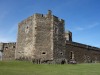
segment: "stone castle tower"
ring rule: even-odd
[[[64,24],[64,20],[60,19],[57,17],[51,14],[53,13],[49,10],[47,15],[39,14],[36,13],[20,23],[19,24],[18,31],[17,46],[16,44],[15,58],[18,59],[22,59],[31,60],[35,62],[36,61],[38,63],[44,62],[48,63],[46,62],[60,63],[65,61],[65,35]]]
[[[64,20],[60,19],[52,14],[53,13],[49,10],[47,14],[46,15],[40,14],[35,14],[31,16],[19,23],[18,28],[18,35],[17,42],[1,43],[0,44],[0,61],[11,60],[16,60],[14,59],[21,60],[26,60],[31,61],[38,64],[43,63],[56,63],[60,64],[69,63],[93,63],[100,62],[100,48],[99,48],[92,46],[79,43],[72,41],[72,32],[68,31],[65,32],[64,24]]]
[[[72,32],[68,31],[65,32],[65,37],[67,41],[72,41]]]

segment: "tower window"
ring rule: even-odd
[[[62,54],[64,53],[60,52],[61,55],[64,55]]]
[[[34,28],[37,29],[37,27]]]
[[[58,34],[58,29],[59,28],[55,27],[55,33]]]
[[[29,31],[29,27],[28,25],[25,29],[25,32],[28,33]]]
[[[28,27],[27,25],[26,29],[30,28]]]
[[[42,54],[46,54],[46,52],[42,52]]]
[[[15,46],[12,47],[15,48]]]
[[[8,47],[5,47],[5,50],[8,50]]]

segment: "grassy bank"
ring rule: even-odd
[[[39,65],[37,64],[33,64],[30,62],[15,61],[11,61],[9,62],[0,62],[0,75],[100,75],[100,64],[79,64],[71,65],[67,64],[63,65],[59,65],[49,64],[51,65],[47,64],[43,64]]]

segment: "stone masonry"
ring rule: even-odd
[[[100,48],[98,48],[91,46],[78,43],[69,41],[66,41],[66,57],[69,62],[71,62],[69,61],[73,59],[78,63],[93,63],[100,62]]]
[[[12,43],[0,43],[0,48],[1,56],[0,54],[1,59],[0,60],[14,60],[15,59],[15,55],[16,43],[14,42],[10,42]]]
[[[49,10],[47,15],[39,14],[35,14],[27,19],[23,21],[20,23],[19,24],[18,37],[17,41],[17,45],[15,55],[16,55],[16,59],[22,59],[35,61],[40,62],[54,62],[54,64],[57,60],[57,62],[60,60],[64,60],[65,58],[65,44],[64,27],[64,20],[60,19],[58,19],[58,17],[52,15],[52,12]],[[55,61],[53,61],[54,59]]]
[[[56,16],[52,15],[52,11],[50,9],[46,15],[37,13],[31,16],[19,23],[18,27],[18,31],[17,42],[7,43],[0,43],[0,60],[22,60],[33,61],[31,62],[39,64],[42,63],[56,63],[60,64],[69,63],[93,63],[100,62],[100,48],[95,47],[87,45],[82,44],[75,42],[72,41],[72,32],[68,31],[65,31],[64,24],[65,26],[65,23],[63,19],[60,19]]]

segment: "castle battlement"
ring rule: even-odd
[[[59,18],[56,16],[52,15],[51,11],[49,9],[47,14],[44,14],[36,13],[29,17],[19,23],[19,25],[25,24],[29,21],[33,19],[35,17],[37,19],[45,18],[45,19],[49,18],[53,18],[53,20],[61,23],[64,23],[64,20]]]
[[[54,21],[55,21],[59,22],[64,23],[64,20],[59,18],[58,17],[53,15],[53,17]]]
[[[100,51],[100,48],[99,48],[92,46],[88,45],[75,42],[70,41],[66,41],[66,46],[67,44],[72,45],[78,47],[85,48],[89,50],[93,50]]]
[[[7,43],[3,43],[3,44],[10,45],[16,45],[16,42],[11,42]]]

